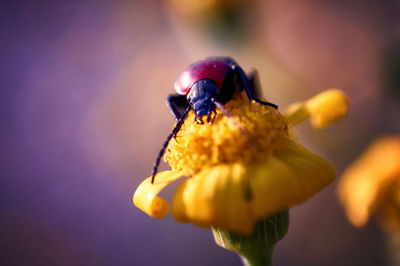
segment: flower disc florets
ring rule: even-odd
[[[175,140],[171,140],[166,153],[165,158],[169,163],[173,170],[183,170],[187,176],[191,176],[195,174],[205,167],[213,166],[221,163],[250,162],[255,162],[269,154],[278,152],[286,147],[289,139],[288,128],[284,118],[279,111],[269,106],[258,103],[249,99],[244,91],[235,95],[233,99],[224,105],[227,111],[232,114],[235,120],[225,115],[218,108],[215,119],[212,124],[197,124],[193,122],[194,118],[194,112],[190,113],[178,134]]]

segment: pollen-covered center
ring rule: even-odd
[[[289,137],[287,125],[283,117],[280,112],[272,107],[249,100],[244,90],[242,93],[238,93],[233,99],[223,106],[233,117],[228,117],[220,110],[216,108],[216,117],[212,124],[197,124],[194,122],[195,116],[193,111],[190,112],[176,138],[171,140],[166,152],[164,159],[168,161],[172,169],[177,170],[183,170],[187,176],[191,176],[195,174],[203,168],[223,163],[248,162],[253,162],[265,157],[266,155],[278,152],[286,147]]]

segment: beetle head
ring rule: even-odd
[[[212,80],[208,79],[202,79],[195,82],[192,86],[188,95],[187,94],[187,99],[194,111],[196,116],[194,122],[203,124],[204,123],[202,119],[205,116],[207,116],[207,122],[212,122],[213,113],[215,117],[215,110],[216,106],[213,102],[216,98],[218,92],[218,88]]]

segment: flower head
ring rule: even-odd
[[[324,97],[325,93],[310,104],[309,102],[294,104],[284,116],[274,108],[249,100],[244,92],[233,96],[235,97],[223,106],[234,116],[236,122],[218,110],[214,123],[201,125],[193,123],[194,114],[189,114],[175,140],[170,141],[165,158],[173,169],[158,174],[153,186],[150,182],[151,177],[145,180],[138,188],[133,198],[135,205],[153,217],[160,218],[166,216],[169,208],[166,201],[156,195],[171,182],[182,177],[186,177],[175,193],[172,203],[172,215],[178,222],[190,222],[199,226],[220,228],[245,235],[251,234],[258,221],[295,205],[302,203],[334,180],[335,172],[328,162],[307,150],[292,137],[289,127],[318,112],[320,123],[325,125],[344,115],[343,109],[347,109],[347,98],[338,101],[336,97]],[[329,98],[339,105],[332,108]],[[321,103],[329,106],[321,109]]]
[[[400,232],[400,136],[392,136],[390,137],[382,137],[373,142],[367,150],[351,165],[345,171],[338,186],[338,193],[340,200],[344,206],[349,220],[356,226],[362,226],[367,223],[370,216],[375,213],[378,215],[379,220],[386,230],[393,232]]]
[[[261,105],[254,101],[249,101],[244,91],[223,106],[235,117],[240,126],[239,127],[233,123],[232,119],[226,116],[217,108],[217,114],[213,123],[201,125],[193,123],[194,117],[194,112],[190,113],[180,131],[177,137],[170,145],[165,157],[173,170],[182,170],[186,176],[193,176],[205,168],[210,168],[222,164],[231,164],[240,163],[245,164],[257,161],[269,154],[277,153],[286,147],[289,141],[288,130],[284,117],[275,109],[269,106]]]

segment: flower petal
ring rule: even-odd
[[[174,196],[172,208],[172,214],[175,220],[182,222],[190,222],[196,225],[206,227],[212,226],[247,235],[251,233],[254,227],[255,222],[250,212],[249,202],[246,198],[246,193],[249,186],[245,184],[247,176],[246,176],[246,166],[238,164],[223,164],[210,168],[206,168],[193,177],[184,181],[180,186]]]
[[[154,184],[151,183],[152,176],[146,179],[139,185],[134,194],[133,199],[135,206],[142,210],[150,216],[154,218],[162,218],[166,216],[169,211],[169,207],[168,202],[164,199],[157,196],[159,192],[172,182],[182,177],[183,177],[182,173],[177,171],[165,171],[157,174]]]
[[[325,128],[329,126],[347,114],[349,104],[348,99],[345,93],[338,89],[330,89],[325,91],[318,94],[305,102],[295,103],[291,105],[284,111],[284,115],[287,121],[289,126],[293,126],[310,117],[312,125],[316,128],[320,129]]]
[[[325,128],[337,121],[347,114],[349,104],[346,94],[342,91],[338,89],[331,89],[319,94],[307,101],[307,107],[312,115],[311,120],[312,125],[317,128]]]
[[[309,117],[310,115],[309,111],[307,110],[305,102],[297,102],[292,104],[283,111],[283,114],[286,120],[289,127],[292,127],[297,124],[300,123]]]
[[[277,212],[302,203],[321,190],[335,179],[335,171],[329,163],[320,157],[312,153],[298,143],[290,142],[287,150],[275,156],[270,156],[266,158],[260,166],[251,168],[248,174],[252,177],[251,182],[255,197],[251,203],[252,213],[257,219],[261,219],[271,215]]]
[[[286,150],[278,155],[270,155],[260,162],[251,165],[237,164],[226,164],[204,169],[195,176],[184,181],[177,190],[173,199],[172,212],[174,219],[180,222],[190,222],[199,226],[207,227],[211,226],[245,235],[251,234],[255,225],[258,221],[294,205],[302,203],[334,180],[335,172],[328,162],[310,152],[299,144],[291,142]]]

